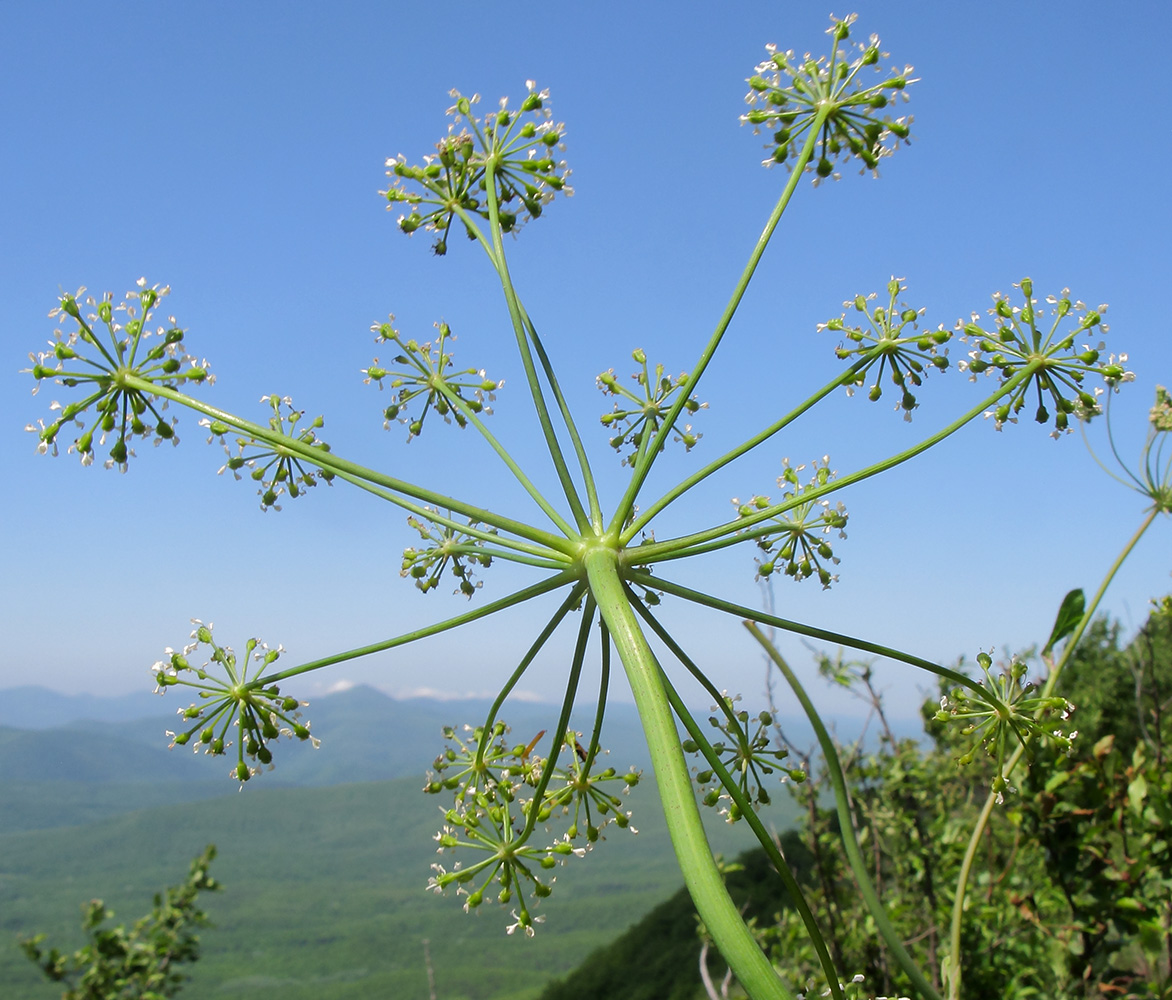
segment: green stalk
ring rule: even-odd
[[[814,947],[835,1000],[843,1000],[837,971],[826,946],[825,939],[798,883],[774,839],[759,818],[753,806],[729,772],[670,682],[661,672],[661,678],[673,709],[732,799],[751,828],[782,880],[793,904],[801,917]],[[631,602],[635,609],[680,662],[701,682],[717,704],[723,706],[725,700],[703,673],[641,602]],[[730,718],[739,728],[739,723],[731,713]]]
[[[527,553],[534,565],[544,565],[543,560],[547,561],[551,568],[564,568],[573,561],[566,553],[499,535],[473,525],[465,524],[441,514],[435,509],[421,506],[346,473],[336,473],[338,478],[404,509],[431,523],[444,526],[484,541],[504,546],[518,553]],[[501,553],[502,558],[508,558],[518,562],[526,562],[527,560]]]
[[[788,664],[754,622],[744,621],[745,626],[766,652],[784,676],[800,703],[816,733],[834,791],[841,839],[859,890],[880,934],[903,971],[928,1000],[941,1000],[940,996],[909,953],[889,919],[867,872],[867,867],[858,844],[845,779],[834,743],[807,694]]]
[[[577,606],[585,590],[585,584],[578,584],[571,591],[567,598],[547,623],[500,691],[490,708],[484,727],[485,733],[490,732],[505,701],[532,662],[561,622],[572,609]],[[477,765],[482,764],[485,745],[481,742],[478,746],[477,757]]]
[[[642,512],[620,536],[620,542],[625,545],[660,512],[693,487],[719,470],[760,445],[810,409],[837,388],[853,384],[858,374],[871,363],[872,358],[862,358],[797,407],[771,425],[685,479]]]
[[[786,185],[768,220],[756,244],[713,333],[655,436],[644,463],[634,469],[630,483],[615,511],[607,532],[617,535],[629,516],[639,492],[662,446],[708,365],[732,320],[762,256],[802,176],[816,144],[817,134],[829,113],[829,107],[819,111],[804,145],[798,156]]]
[[[577,533],[541,493],[498,440],[474,411],[441,380],[434,386],[468,421],[472,423],[529,495],[541,509],[568,538],[577,538]]]
[[[586,451],[568,405],[561,390],[553,367],[535,328],[523,305],[518,301],[526,328],[553,394],[577,457],[587,495],[592,521],[598,533],[602,531],[603,519],[596,486]]]
[[[1032,377],[1042,365],[1039,360],[1029,363],[999,387],[995,393],[937,432],[912,447],[848,475],[829,481],[825,486],[808,488],[782,502],[716,527],[676,538],[642,545],[630,551],[638,553],[640,563],[682,557],[704,551],[710,551],[740,542],[746,530],[799,504],[818,499],[902,464],[939,443],[984,412],[998,400]]]
[[[946,977],[949,987],[949,1000],[959,1000],[962,979],[961,952],[960,943],[967,886],[976,854],[997,800],[997,793],[990,792],[974,826],[959,872],[950,926],[950,951],[946,964]],[[1093,617],[1115,575],[1160,512],[1160,508],[1156,506],[1151,509],[1110,567],[1075,630],[1066,642],[1062,655],[1051,671],[1043,688],[1042,697],[1051,697],[1060,673],[1071,658],[1078,643]],[[1024,754],[1026,744],[1019,744],[1010,757],[1002,773],[1007,779]]]
[[[551,420],[532,357],[521,307],[509,272],[502,241],[495,185],[495,162],[491,159],[486,165],[486,191],[490,217],[490,229],[495,267],[502,285],[530,391],[551,459],[580,531],[585,533],[590,527],[590,522],[583,508]]]
[[[582,476],[590,509],[590,516],[598,534],[602,531],[602,515],[595,482],[586,451],[553,367],[532,321],[514,289],[514,297],[522,322],[523,327],[535,350],[572,443]],[[499,259],[493,245],[483,235],[479,228],[463,209],[457,207],[457,213],[487,254],[503,283],[508,282],[511,288],[511,279],[506,269],[501,273],[504,260],[502,243]]]
[[[300,442],[292,437],[243,419],[192,397],[133,375],[126,375],[122,381],[123,387],[132,388],[176,402],[245,433],[257,440],[289,453],[320,468],[339,474],[344,473],[435,506],[443,507],[561,552],[573,555],[573,547],[567,539],[456,499],[377,472],[341,458],[329,451]]]
[[[566,570],[499,600],[448,619],[392,638],[316,660],[262,677],[255,684],[262,686],[341,662],[404,645],[463,625],[540,596],[576,579],[578,574],[573,570]]]
[[[710,608],[797,634],[857,649],[910,664],[967,688],[985,701],[1000,714],[1008,713],[1008,709],[1002,702],[977,682],[959,672],[894,648],[786,619],[708,595],[651,575],[638,579],[640,584],[678,596]]]
[[[545,794],[552,777],[562,750],[580,678],[596,607],[592,596],[588,594],[586,599],[561,710],[556,729],[553,733],[549,753],[539,781],[534,791],[524,829],[518,838],[519,842],[526,842],[535,828]]]
[[[679,864],[698,912],[731,969],[754,1000],[796,1000],[793,994],[783,985],[732,902],[708,845],[695,799],[693,786],[676,730],[672,710],[661,679],[659,667],[627,599],[613,550],[600,546],[586,553],[584,562],[590,587],[626,670],[643,725],[669,831]]]

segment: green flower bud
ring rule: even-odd
[[[173,741],[176,745],[182,746],[188,743],[191,733],[189,732],[184,732],[176,734]]]
[[[248,766],[242,761],[238,763],[238,764],[235,770],[235,775],[237,779],[243,782],[249,780],[251,776],[251,772]]]

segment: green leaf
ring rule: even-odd
[[[1081,588],[1077,588],[1068,592],[1064,598],[1060,607],[1049,639],[1042,652],[1043,656],[1048,655],[1057,643],[1072,633],[1084,615],[1085,609],[1085,596]]]

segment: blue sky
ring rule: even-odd
[[[576,189],[509,246],[513,276],[550,349],[613,500],[623,479],[595,417],[608,408],[593,379],[609,367],[625,378],[635,346],[676,372],[692,366],[786,177],[760,168],[761,142],[738,124],[745,84],[766,43],[822,52],[827,10],[808,3],[738,5],[715,17],[709,4],[584,5],[446,4],[428,14],[399,4],[8,4],[0,8],[0,242],[3,562],[1,687],[34,682],[65,691],[120,693],[150,684],[147,669],[166,646],[184,642],[192,616],[216,622],[219,640],[240,647],[250,634],[287,647],[289,664],[383,638],[463,608],[446,590],[423,596],[398,576],[401,549],[414,541],[402,515],[343,485],[262,514],[250,485],[215,476],[222,455],[183,413],[180,448],[142,451],[126,475],[37,456],[24,424],[47,415],[51,389],[31,398],[26,356],[53,335],[47,315],[59,290],[126,291],[139,276],[173,286],[168,305],[219,379],[202,397],[258,420],[261,394],[277,392],[326,420],[323,436],[344,456],[528,517],[529,508],[472,433],[438,426],[407,446],[403,429],[383,432],[380,395],[359,374],[377,352],[368,327],[393,311],[403,331],[424,340],[441,318],[458,334],[457,358],[507,380],[492,424],[519,456],[541,460],[500,293],[480,250],[460,244],[436,260],[423,237],[404,238],[378,196],[388,155],[418,160],[444,132],[449,88],[520,99],[527,77],[551,89]],[[1069,285],[1075,298],[1110,303],[1108,349],[1126,351],[1137,377],[1116,400],[1117,427],[1125,455],[1138,453],[1155,383],[1172,383],[1172,339],[1166,334],[1172,209],[1162,168],[1172,153],[1163,64],[1152,45],[1172,28],[1166,4],[986,3],[979,5],[861,3],[856,35],[879,32],[893,63],[915,65],[913,144],[885,162],[879,181],[853,175],[815,190],[803,184],[701,389],[700,446],[663,462],[662,487],[832,378],[836,340],[815,325],[842,312],[841,302],[903,276],[928,325],[952,324],[1028,273],[1042,295]],[[1074,585],[1093,589],[1142,514],[1143,502],[1095,468],[1077,434],[1056,442],[1032,422],[997,432],[981,421],[923,458],[844,495],[852,517],[835,588],[777,583],[779,613],[949,662],[965,652],[1044,641],[1060,597]],[[826,454],[841,473],[912,443],[977,401],[979,391],[955,371],[929,381],[910,425],[882,403],[840,397],[700,490],[659,526],[660,537],[728,518],[730,497],[772,491],[784,456],[803,463]],[[307,679],[306,695],[343,680],[372,682],[395,695],[424,689],[478,693],[495,689],[541,624],[538,609]],[[670,608],[664,612],[720,686],[754,697],[763,684],[760,659],[737,622]],[[1105,605],[1130,628],[1141,623],[1148,597],[1169,590],[1169,524],[1161,524],[1119,576]],[[760,603],[750,551],[736,550],[675,573],[749,605]],[[537,697],[557,697],[566,660],[562,646],[540,661],[522,686]],[[884,665],[896,713],[913,713],[923,678]],[[527,578],[503,566],[487,574],[482,601]],[[795,663],[809,660],[799,642],[783,642]]]

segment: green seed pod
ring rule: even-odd
[[[248,766],[242,761],[238,763],[238,764],[235,770],[235,775],[238,780],[243,782],[249,780],[251,776],[251,772]]]
[[[187,744],[190,738],[191,734],[190,732],[183,732],[177,734],[174,738],[173,742],[177,745],[181,746]]]
[[[819,159],[816,169],[817,175],[822,178],[828,177],[833,171],[833,163],[826,157],[824,156]]]

